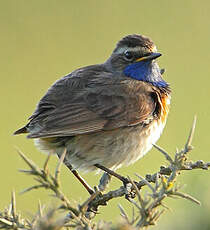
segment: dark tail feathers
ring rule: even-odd
[[[26,126],[24,127],[23,127],[14,132],[13,135],[16,135],[24,133],[28,133]]]

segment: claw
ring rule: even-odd
[[[102,170],[110,175],[111,175],[119,179],[119,180],[123,182],[123,184],[125,184],[129,183],[129,180],[128,179],[113,171],[99,164],[95,164],[96,167]]]

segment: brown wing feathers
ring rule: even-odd
[[[113,75],[107,75],[106,78],[96,75],[96,77],[66,77],[60,80],[53,85],[39,103],[35,112],[30,118],[30,122],[22,129],[16,132],[16,134],[23,132],[29,131],[28,138],[63,136],[71,136],[79,134],[88,133],[103,130],[108,130],[120,127],[135,125],[151,117],[156,108],[156,102],[151,95],[153,91],[152,86],[144,82],[138,81],[131,79],[127,80],[117,77],[113,79]],[[94,87],[91,86],[94,82]]]

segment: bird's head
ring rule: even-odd
[[[156,86],[161,86],[165,87],[169,85],[162,79],[160,69],[155,59],[161,56],[161,54],[157,52],[157,48],[151,39],[147,37],[142,35],[138,35],[134,34],[135,35],[129,35],[121,39],[117,44],[117,45],[108,61],[114,71],[118,71],[122,72],[126,76],[137,80],[149,82]]]

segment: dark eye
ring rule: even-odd
[[[131,61],[133,58],[133,53],[129,51],[125,51],[124,54],[125,59]]]

